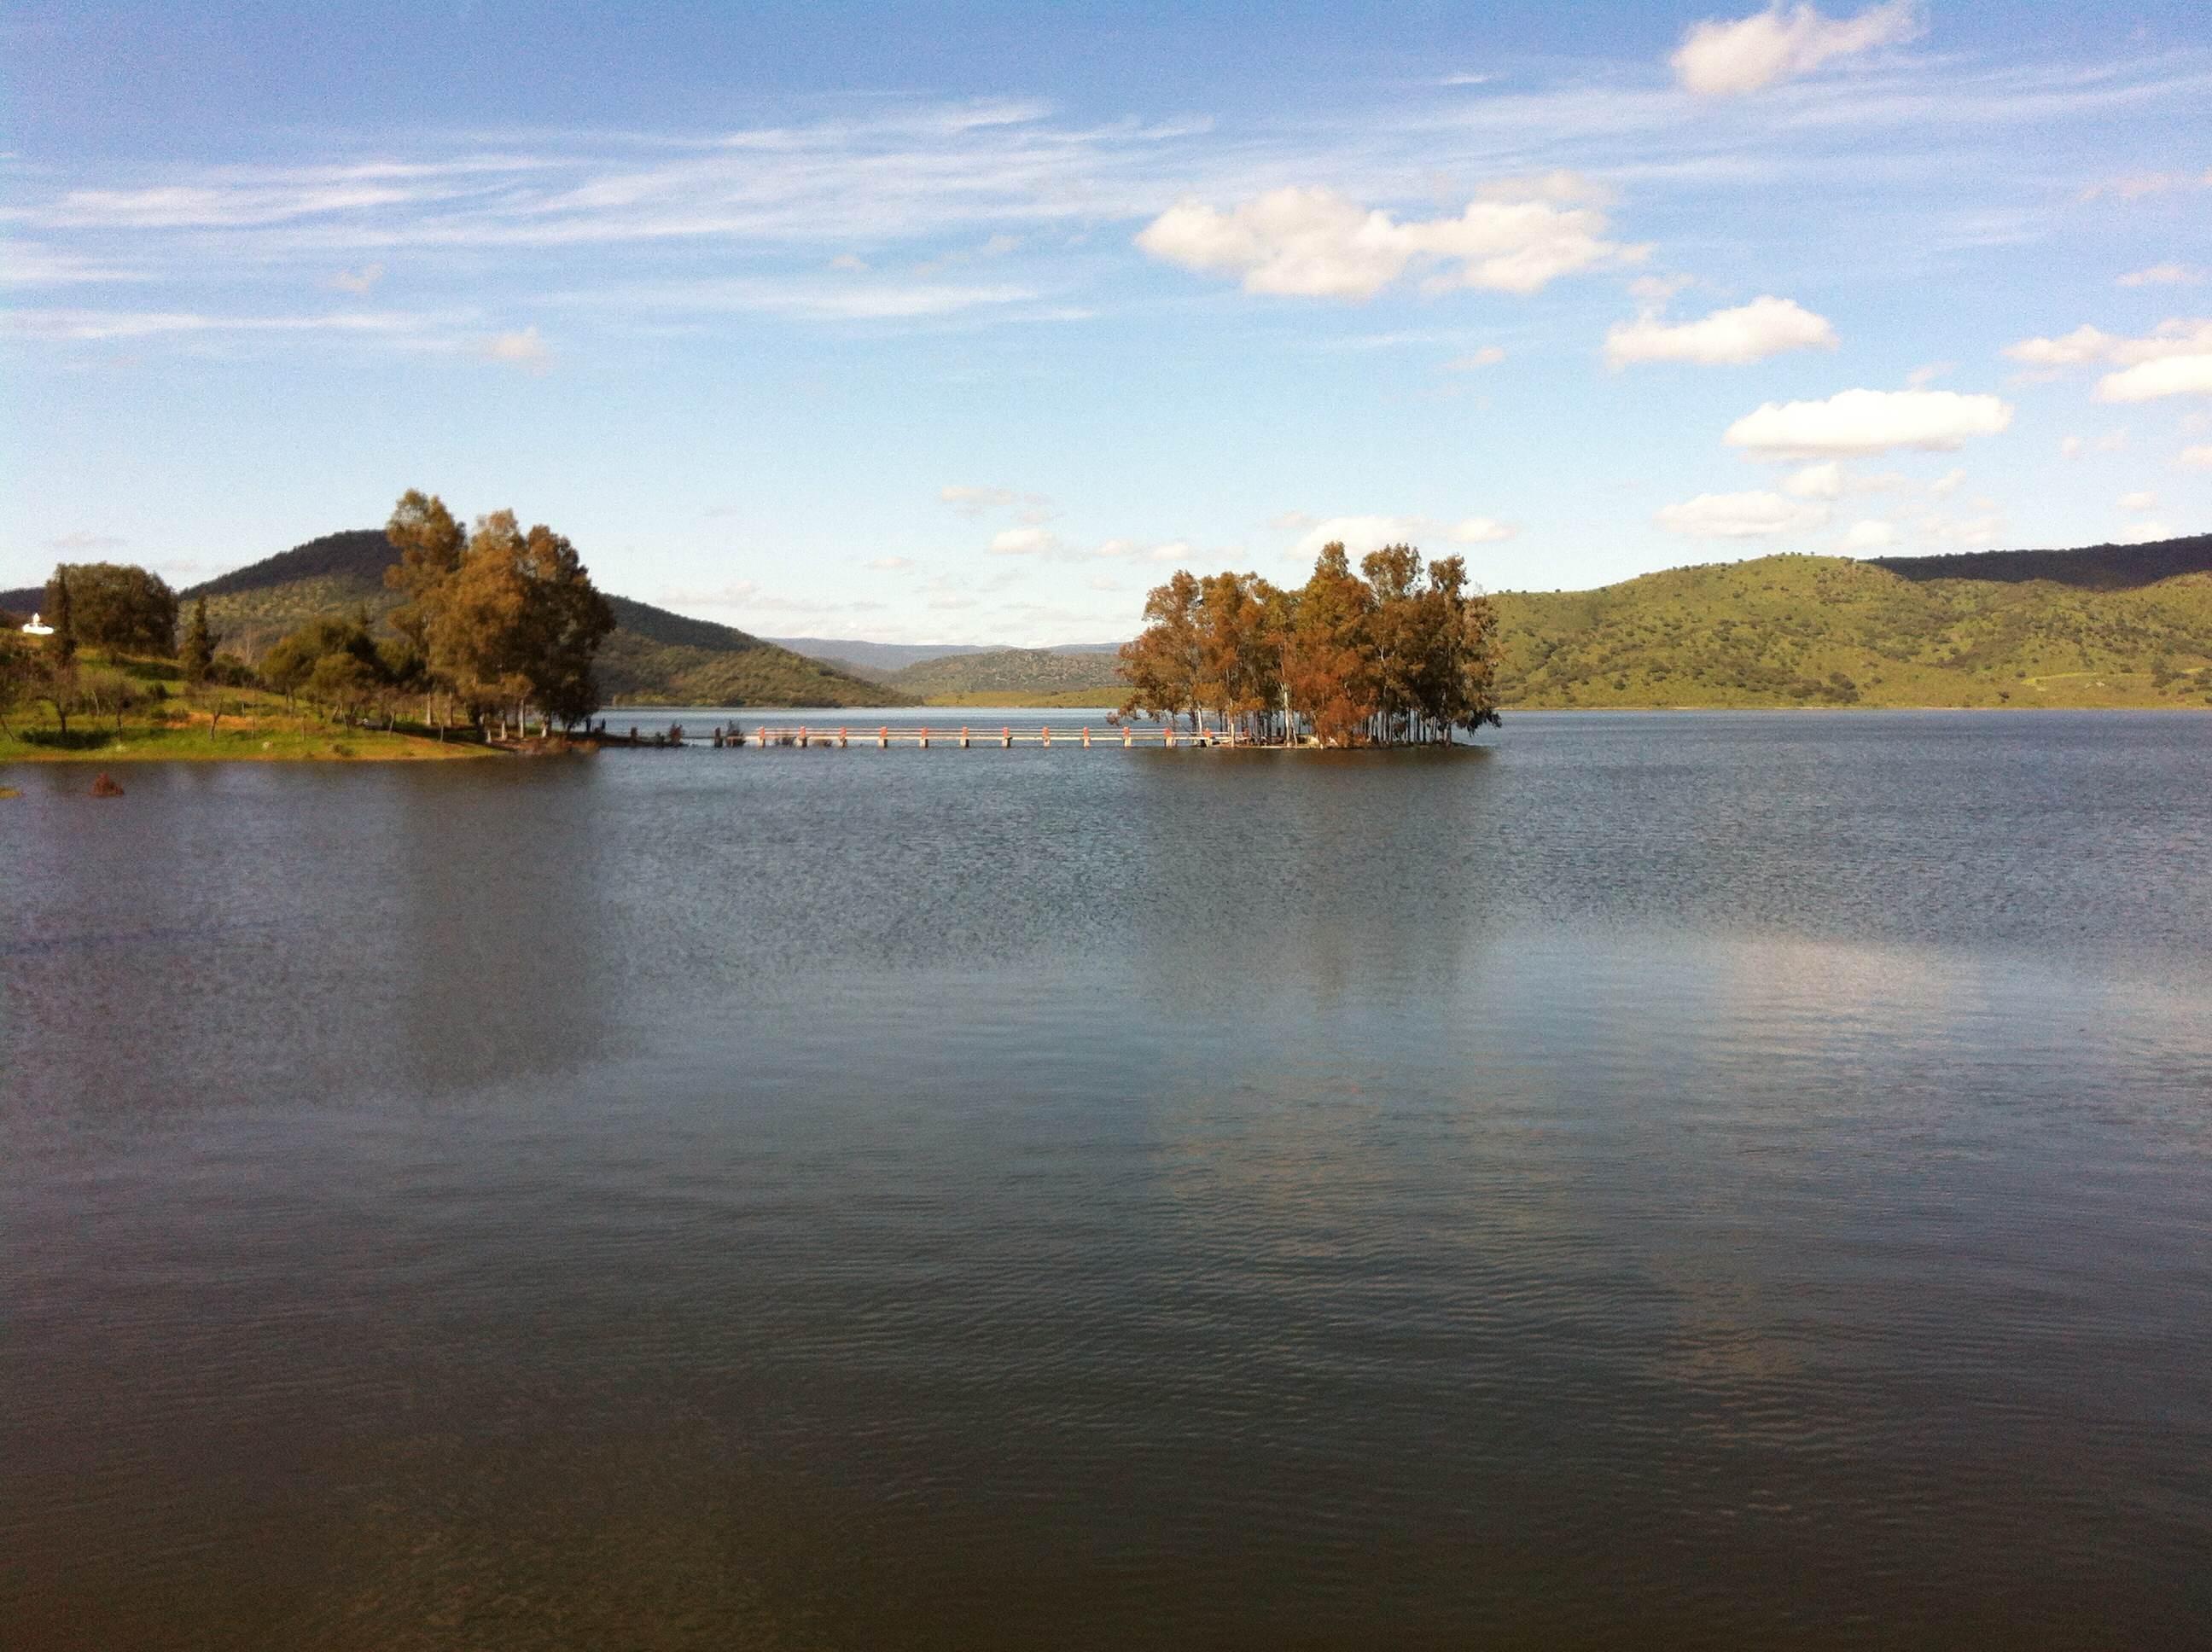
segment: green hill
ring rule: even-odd
[[[686,617],[633,599],[610,596],[617,624],[599,653],[599,679],[611,703],[719,706],[853,706],[906,703],[897,692],[725,626]],[[326,535],[180,592],[186,603],[204,596],[221,647],[253,660],[301,624],[321,614],[364,608],[379,619],[399,600],[383,583],[383,570],[396,559],[382,530],[358,530]],[[43,604],[43,592],[0,594],[0,609],[20,595],[26,609]]]
[[[1900,707],[2203,705],[2212,695],[2212,572],[2187,572],[2121,589],[2100,586],[2117,573],[2102,547],[2071,554],[2090,567],[2039,564],[2073,577],[2018,577],[2018,562],[1996,564],[1992,579],[1941,576],[1838,558],[1796,556],[1671,570],[1587,592],[1500,594],[1501,701],[1510,708],[1856,705]],[[2212,563],[2212,539],[2168,543],[2172,560]],[[1911,560],[1978,571],[1983,558]]]
[[[1115,670],[1115,656],[1109,653],[1065,653],[1045,650],[1012,648],[942,657],[921,662],[885,676],[882,680],[905,694],[932,704],[1114,703],[1121,698],[1121,685]]]

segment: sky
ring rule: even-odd
[[[2212,529],[2212,13],[2198,0],[2070,3],[1299,5],[104,5],[0,2],[0,587],[39,582],[58,560],[141,562],[182,586],[331,531],[379,524],[410,486],[471,515],[504,507],[569,534],[605,588],[765,635],[1042,645],[1129,635],[1148,589],[1179,565],[1298,581],[1328,539],[1458,555],[1490,589],[1580,589],[1672,566],[1796,551],[1867,556],[2138,540]]]

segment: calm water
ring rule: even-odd
[[[1395,756],[1079,750],[629,753],[502,766],[130,768],[124,799],[93,801],[82,768],[13,772],[0,840],[0,1643],[43,1648],[1633,1645],[2203,1645],[2212,1634],[2212,720],[2187,715],[1517,716],[1480,751]]]

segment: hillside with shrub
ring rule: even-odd
[[[596,668],[609,705],[854,706],[905,703],[906,695],[729,627],[696,620],[641,602],[610,595],[617,628],[599,647]],[[256,661],[285,637],[318,617],[367,612],[374,630],[388,631],[380,623],[402,599],[384,584],[384,570],[397,559],[385,531],[380,529],[343,531],[320,538],[180,592],[184,601],[206,597],[210,620],[223,649]],[[35,589],[0,594],[0,608],[40,606],[45,595]]]

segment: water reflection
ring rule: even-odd
[[[1409,759],[1110,752],[610,754],[595,762],[415,770],[143,770],[106,805],[34,778],[8,812],[0,981],[9,1033],[0,1124],[0,1615],[16,1645],[1370,1643],[1443,1644],[2166,1639],[2206,1607],[2199,1558],[2212,1541],[2212,1198],[2203,1176],[2212,1046],[2205,876],[2170,847],[2199,841],[2209,759],[2178,722],[1937,721],[1520,720],[1492,751]],[[1998,852],[2094,823],[2095,851],[2027,865]]]

